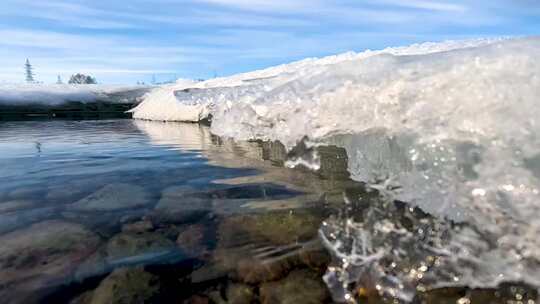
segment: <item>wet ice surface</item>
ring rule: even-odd
[[[508,282],[526,282],[536,287],[540,286],[540,261],[535,253],[537,239],[528,235],[537,228],[538,202],[535,196],[527,197],[529,192],[524,180],[528,179],[528,174],[503,176],[501,180],[507,179],[508,184],[500,185],[497,194],[492,196],[486,195],[486,190],[479,188],[472,190],[472,196],[477,200],[482,199],[482,206],[472,199],[467,202],[459,193],[460,189],[481,182],[478,171],[489,166],[496,167],[504,160],[489,165],[484,146],[466,140],[438,141],[427,144],[419,144],[414,134],[390,134],[381,129],[350,135],[332,136],[322,141],[324,145],[335,145],[345,150],[348,157],[347,166],[352,178],[368,183],[369,187],[378,191],[379,207],[369,203],[369,196],[364,195],[344,196],[349,208],[360,208],[362,216],[358,217],[358,212],[327,221],[322,234],[327,246],[340,261],[330,270],[326,277],[342,297],[350,297],[351,285],[366,275],[380,292],[410,302],[418,291],[450,286],[495,287]],[[414,207],[427,213],[428,217],[414,215]],[[409,203],[399,208],[395,207],[395,199]],[[511,196],[522,191],[521,201]],[[514,167],[531,167],[517,162]],[[519,179],[525,183],[519,186],[513,186]],[[533,188],[537,186],[534,179],[529,179]]]
[[[534,303],[536,299],[534,288],[509,283],[492,290],[470,290],[464,277],[482,275],[485,271],[474,259],[501,245],[491,236],[466,223],[466,216],[456,208],[442,211],[446,218],[430,208],[439,204],[409,204],[392,201],[382,192],[366,189],[365,185],[351,180],[349,176],[368,172],[365,179],[369,181],[370,166],[406,172],[414,167],[401,154],[403,141],[387,145],[383,135],[342,136],[327,139],[325,146],[300,145],[288,153],[279,142],[236,142],[211,136],[207,128],[198,125],[121,120],[116,121],[0,123],[0,294],[7,303],[49,302],[54,303],[129,303],[133,302],[182,303],[323,303],[341,301],[456,303],[510,303]],[[350,147],[380,150],[380,158],[359,162],[359,155],[372,155]],[[316,173],[304,167],[317,161]],[[533,261],[522,271],[535,271]],[[501,270],[516,265],[494,264]]]

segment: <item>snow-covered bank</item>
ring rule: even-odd
[[[430,43],[418,44],[406,47],[389,48],[377,51],[367,51],[360,53],[350,52],[338,55],[321,58],[310,58],[300,61],[256,71],[234,75],[229,77],[216,78],[201,82],[181,79],[175,84],[163,86],[145,96],[144,102],[132,110],[134,118],[164,121],[200,121],[215,113],[219,107],[227,107],[227,103],[251,103],[256,101],[267,100],[267,94],[278,93],[287,94],[279,88],[288,89],[287,84],[303,80],[325,71],[329,68],[341,63],[348,63],[352,66],[367,58],[384,54],[399,56],[433,53],[468,47],[476,47],[499,41],[502,39],[480,39],[464,41],[451,41],[440,43]],[[291,100],[296,100],[296,93],[302,93],[299,87],[290,89],[296,90],[287,96]]]
[[[133,103],[137,97],[141,96],[150,89],[150,87],[132,86],[104,85],[78,85],[56,84],[0,84],[0,105],[9,106],[19,106],[32,105],[53,106],[60,105],[64,103],[72,101],[81,102],[92,102],[99,101],[125,103]]]
[[[540,37],[502,40],[479,40],[418,45],[357,54],[351,53],[320,59],[310,59],[269,69],[196,83],[180,83],[149,94],[141,105],[133,110],[135,118],[166,120],[197,121],[212,115],[212,133],[238,139],[279,140],[290,148],[307,136],[312,144],[330,144],[345,148],[348,156],[348,168],[353,179],[366,182],[392,198],[411,203],[434,215],[467,223],[471,229],[444,228],[450,230],[435,237],[422,254],[437,255],[441,266],[422,276],[431,279],[410,281],[408,272],[389,277],[383,271],[380,283],[385,288],[384,282],[404,282],[413,286],[421,282],[424,287],[463,285],[478,287],[496,286],[501,282],[524,282],[540,287],[540,183]],[[400,262],[391,244],[374,242],[383,233],[404,233],[391,223],[379,231],[352,221],[341,222],[359,233],[327,242],[343,261],[343,267],[334,274],[348,286],[347,278],[355,277],[364,268],[385,269],[379,260]],[[407,298],[412,290],[395,291]],[[349,241],[357,245],[343,247]],[[425,261],[411,261],[420,265]]]

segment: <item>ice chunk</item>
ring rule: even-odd
[[[495,286],[504,281],[521,281],[540,287],[540,239],[536,237],[540,232],[540,98],[540,38],[485,40],[415,45],[409,47],[340,55],[321,59],[310,59],[270,69],[197,83],[182,89],[168,89],[170,108],[159,106],[165,102],[149,98],[148,106],[164,117],[166,112],[175,112],[165,118],[197,121],[209,115],[213,117],[211,131],[217,135],[239,139],[255,139],[278,140],[290,149],[307,137],[312,143],[337,145],[346,149],[348,157],[348,168],[353,178],[381,191],[390,201],[397,199],[419,207],[436,218],[434,225],[443,225],[445,240],[434,249],[438,255],[448,258],[445,262],[448,267],[435,274],[433,281],[441,285],[464,284],[475,287]],[[365,226],[345,218],[345,223],[357,228],[357,233],[330,241],[329,246],[347,263],[364,263],[367,258],[386,254],[389,247],[379,247],[368,238],[375,226]],[[337,246],[346,241],[373,247],[359,259],[355,259],[351,252]],[[456,230],[439,221],[447,218],[464,224],[466,228]],[[142,105],[135,112],[137,118],[152,118]],[[455,277],[443,277],[442,272],[451,268]]]

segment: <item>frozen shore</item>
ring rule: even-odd
[[[126,112],[140,102],[143,95],[150,91],[152,87],[138,86],[87,85],[55,85],[33,84],[0,84],[0,120],[26,120],[59,118],[64,119],[92,119],[115,118],[128,118],[132,115]]]
[[[476,287],[493,287],[503,282],[524,282],[540,287],[540,240],[536,237],[540,232],[540,106],[540,63],[537,58],[540,53],[540,37],[530,38],[478,40],[423,44],[400,48],[344,54],[320,59],[310,59],[263,70],[200,82],[181,81],[175,85],[163,87],[148,94],[139,106],[132,110],[135,118],[171,121],[198,121],[212,117],[212,134],[241,140],[258,139],[282,142],[289,150],[301,142],[311,146],[331,144],[346,149],[348,158],[348,169],[353,179],[365,182],[389,198],[407,202],[443,219],[447,218],[466,223],[475,229],[451,229],[445,240],[429,249],[441,256],[446,270],[454,269],[455,276],[432,272],[432,279],[439,287],[458,284]],[[355,276],[356,272],[384,258],[395,258],[391,245],[373,243],[383,234],[400,234],[395,225],[374,230],[354,221],[344,221],[355,234],[327,242],[333,252],[343,260],[343,267],[334,274],[340,280]],[[352,242],[354,246],[343,247],[346,242]],[[398,281],[408,280],[404,274]]]
[[[109,85],[78,85],[56,84],[0,84],[0,106],[26,106],[30,105],[51,106],[57,106],[69,102],[80,102],[85,103],[98,101],[116,103],[137,103],[143,95],[153,87],[145,86],[131,86]]]

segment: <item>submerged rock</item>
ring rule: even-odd
[[[107,261],[108,265],[117,266],[156,261],[173,254],[177,254],[178,251],[174,242],[157,233],[151,233],[145,232],[143,233],[122,233],[115,236],[108,241],[106,248]]]
[[[193,295],[184,302],[185,304],[192,303],[202,303],[225,304],[244,304],[259,303],[257,300],[256,288],[248,285],[230,282],[226,287],[222,285],[213,286],[203,292],[203,295]]]
[[[33,201],[23,200],[10,200],[12,201],[1,202],[0,205],[0,214],[5,213],[27,209],[31,208],[35,206],[35,204]]]
[[[214,265],[210,272],[212,273],[218,273],[222,276],[228,276],[233,279],[248,284],[257,284],[279,280],[284,278],[292,271],[296,269],[307,269],[321,277],[326,270],[330,259],[329,254],[318,246],[291,246],[274,247],[274,246],[254,248],[231,248],[225,249],[221,248],[216,250],[213,257]],[[203,277],[202,269],[193,274],[197,274],[197,278]],[[209,275],[207,270],[206,280],[219,278]]]
[[[27,228],[9,233],[0,237],[0,297],[4,303],[31,302],[37,301],[47,293],[65,283],[69,283],[72,273],[81,262],[95,251],[101,239],[80,225],[61,221],[48,221],[35,224]]]
[[[139,186],[128,184],[110,184],[71,205],[69,209],[80,211],[114,211],[124,209],[142,207],[148,205],[150,202],[148,193],[141,187]]]
[[[31,224],[53,218],[58,212],[58,208],[52,207],[43,207],[45,208],[29,209],[24,209],[12,212],[0,214],[0,234],[3,233],[9,232],[22,227],[25,227]]]
[[[293,268],[309,266],[319,272],[323,271],[329,260],[329,257],[320,246],[312,245],[316,239],[319,222],[317,216],[307,213],[274,212],[265,214],[241,215],[227,218],[223,220],[218,229],[218,243],[213,258],[215,264],[220,265],[220,269],[229,269],[231,277],[244,283],[253,284],[278,280],[284,278]],[[322,261],[314,261],[320,258]]]
[[[455,287],[441,288],[427,291],[423,293],[419,293],[413,303],[418,303],[427,304],[431,303],[444,304],[474,304],[478,303],[503,304],[516,304],[520,303],[527,304],[539,303],[538,291],[530,287],[511,284],[503,284],[495,289],[472,289],[461,287]]]
[[[186,255],[192,257],[196,257],[200,256],[204,253],[206,249],[204,237],[205,233],[205,229],[204,225],[200,224],[195,224],[184,227],[179,234],[177,238],[176,243]]]
[[[324,273],[331,261],[331,257],[329,252],[325,249],[319,239],[317,239],[303,247],[299,252],[299,257],[301,264],[306,266],[317,272]]]
[[[269,212],[269,213],[231,217],[225,220],[220,230],[226,232],[219,235],[223,236],[226,233],[232,230],[243,230],[254,238],[263,238],[275,245],[285,245],[298,242],[311,240],[316,237],[321,221],[319,217],[306,212]]]
[[[195,284],[208,282],[227,277],[230,273],[231,269],[227,267],[221,263],[213,262],[215,263],[208,263],[204,265],[200,268],[192,272],[189,278],[191,282]]]
[[[144,221],[140,221],[132,223],[124,224],[122,227],[122,232],[131,233],[141,233],[148,232],[154,229],[154,227],[151,221],[145,220]]]
[[[78,296],[70,301],[69,304],[89,304],[92,300],[93,293],[92,291],[88,291]]]
[[[298,260],[294,257],[282,257],[266,260],[258,258],[244,257],[237,262],[236,271],[237,276],[241,281],[249,284],[253,284],[271,281],[283,278],[291,270],[298,265]]]
[[[147,303],[152,302],[152,299],[158,296],[160,289],[159,277],[146,272],[141,268],[125,269],[117,269],[101,282],[97,289],[94,291],[88,304],[130,304]]]
[[[91,193],[88,189],[88,185],[81,185],[69,183],[70,184],[61,184],[57,185],[49,186],[45,199],[50,202],[65,204],[71,203],[80,199]]]
[[[162,197],[149,217],[155,224],[172,223],[178,224],[195,221],[207,215],[212,210],[211,200],[193,196],[194,190],[189,187],[179,186],[181,187],[173,187],[165,189],[162,194]]]
[[[135,209],[124,209],[118,212],[81,212],[77,210],[65,211],[61,212],[61,215],[65,218],[71,221],[81,223],[104,238],[108,239],[117,234],[119,229],[121,227],[123,218],[128,217],[139,219],[149,210],[145,208],[137,208]]]
[[[125,231],[110,238],[107,243],[82,263],[75,274],[75,278],[80,281],[88,278],[102,275],[107,273],[116,268],[137,265],[142,265],[168,263],[172,263],[187,258],[185,254],[176,246],[175,242],[156,231],[152,232],[136,229],[136,231]],[[148,228],[146,224],[142,226],[144,229]]]
[[[286,278],[280,281],[267,283],[260,286],[260,293],[261,303],[266,304],[294,304],[298,303],[313,304],[325,303],[331,298],[326,286],[318,274],[307,270],[299,270],[290,273]]]
[[[211,303],[209,298],[205,296],[197,295],[193,295],[193,296],[183,302],[185,304],[207,304]]]
[[[241,304],[249,304],[253,302],[256,298],[256,296],[254,288],[248,285],[242,284],[230,284],[227,289],[226,294],[227,299],[228,303]]]
[[[12,199],[16,200],[21,199],[29,199],[38,198],[42,196],[46,191],[46,189],[42,188],[40,184],[32,184],[34,185],[29,185],[17,188],[9,192],[7,196]]]

